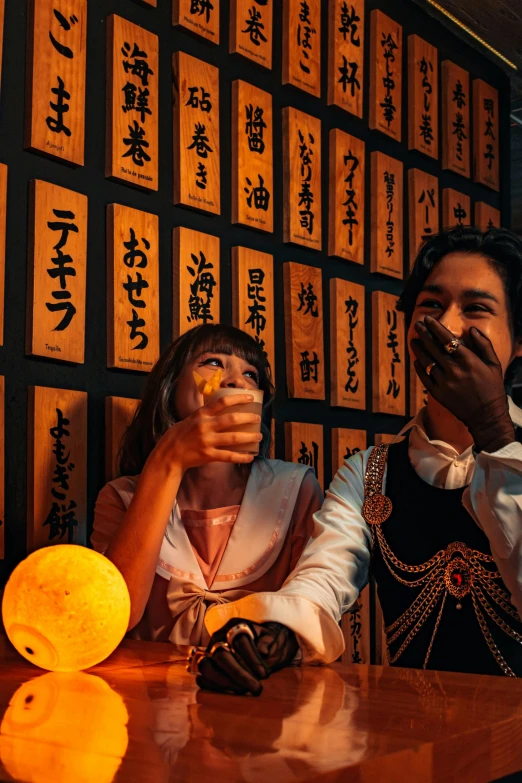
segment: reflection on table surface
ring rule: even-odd
[[[229,696],[197,691],[193,676],[185,672],[184,655],[169,645],[126,641],[107,662],[87,672],[74,674],[43,673],[21,658],[0,638],[0,779],[46,783],[109,783],[113,781],[200,781],[266,783],[353,780],[362,783],[373,781],[488,781],[522,768],[522,681],[500,678],[364,666],[292,667],[269,678],[261,698]]]

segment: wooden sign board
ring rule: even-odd
[[[488,84],[480,79],[474,79],[473,84],[473,176],[474,180],[499,192],[499,110],[498,91]]]
[[[363,141],[340,130],[335,128],[330,131],[329,144],[330,151],[329,160],[329,219],[328,254],[360,264],[364,263],[365,184],[365,145]]]
[[[217,68],[196,58],[182,52],[177,52],[173,54],[174,100],[174,203],[188,206],[216,214],[220,214],[220,146],[219,123],[219,73]]]
[[[466,177],[470,177],[470,140],[471,136],[470,121],[470,104],[469,73],[454,63],[445,59],[442,63],[442,169],[449,169]]]
[[[288,394],[290,398],[325,399],[323,319],[322,274],[319,268],[291,262],[283,264],[284,294],[285,338],[287,357],[287,376]]]
[[[331,432],[332,442],[332,475],[335,475],[338,469],[343,465],[345,461],[358,452],[366,450],[367,446],[367,434],[365,430],[350,429],[344,428],[333,428]]]
[[[151,6],[156,7],[157,7],[157,0],[143,0],[143,2]]]
[[[4,164],[0,163],[0,346],[4,344],[4,306],[5,298],[4,294],[5,286],[5,267],[6,245],[6,223],[8,167]]]
[[[320,98],[321,86],[321,0],[283,0],[283,49],[282,84],[291,84],[315,96]]]
[[[158,216],[118,204],[108,205],[107,214],[107,367],[150,372],[160,355],[159,296],[159,225]]]
[[[275,331],[273,255],[244,247],[233,247],[232,252],[232,319],[233,325],[253,336],[264,352],[271,369],[273,380],[275,376]]]
[[[158,145],[159,111],[158,91],[159,49],[158,36],[116,15],[108,16],[107,34],[107,130],[105,175],[111,178],[149,190],[158,190],[159,149]]]
[[[87,247],[87,196],[37,179],[30,184],[27,317],[26,338],[26,354],[33,356],[44,356],[55,360],[79,363],[84,363]]]
[[[409,412],[411,417],[415,416],[427,403],[427,398],[428,394],[417,374],[414,367],[413,362],[410,362],[410,407]]]
[[[173,233],[173,271],[174,291],[173,314],[173,335],[175,339],[193,327],[203,324],[220,322],[220,242],[219,237],[178,226]]]
[[[475,209],[475,216],[474,223],[480,230],[484,232],[492,228],[501,228],[501,215],[500,210],[494,208],[483,202],[476,202],[474,207]]]
[[[230,23],[230,53],[240,54],[269,69],[272,69],[273,10],[273,0],[262,0],[262,4],[254,0],[231,0]]]
[[[378,272],[401,280],[403,276],[403,163],[380,152],[376,151],[371,153],[371,272]]]
[[[330,281],[330,340],[331,362],[331,405],[354,408],[361,410],[366,409],[366,395],[365,322],[365,295],[364,286],[333,277]]]
[[[408,40],[408,143],[409,149],[415,149],[433,158],[438,160],[438,50],[417,35],[409,35]]]
[[[220,0],[173,0],[172,13],[172,22],[174,26],[180,26],[199,36],[215,44],[219,44],[219,30]]]
[[[418,169],[409,169],[408,174],[408,206],[410,271],[413,266],[417,254],[422,242],[440,231],[439,205],[439,187],[438,178]]]
[[[391,444],[395,440],[396,436],[395,434],[383,433],[376,433],[374,436],[374,445],[376,446],[385,443]]]
[[[380,291],[373,291],[372,296],[372,409],[374,413],[386,413],[404,416],[406,411],[405,366],[405,337],[404,314],[396,310],[397,296]]]
[[[322,249],[321,218],[321,121],[292,107],[287,107],[282,109],[283,127],[283,185],[284,207],[284,241],[299,244],[317,250]]]
[[[132,421],[140,400],[136,399],[113,396],[109,396],[105,398],[105,482],[115,479],[119,475],[118,464],[119,453],[125,433]]]
[[[467,226],[471,225],[471,202],[469,197],[451,188],[447,188],[442,190],[442,221],[443,229],[448,229],[457,226]]]
[[[0,560],[4,559],[5,555],[5,380],[4,376],[0,376]]]
[[[402,27],[379,10],[375,8],[370,15],[370,96],[369,125],[371,129],[377,129],[401,142],[402,102]]]
[[[362,118],[363,112],[365,3],[361,0],[330,0],[328,7],[329,30],[328,35],[328,105],[335,104],[357,116]]]
[[[370,614],[370,588],[368,584],[360,594],[355,604],[350,611],[344,614],[341,619],[341,628],[345,643],[345,648],[341,659],[343,664],[370,664],[370,629],[371,625]]]
[[[28,0],[28,44],[27,49],[25,147],[77,165],[84,165],[85,104],[87,7],[87,0],[68,0],[58,8],[54,0]]]
[[[241,224],[269,232],[273,232],[273,140],[272,95],[244,81],[237,80],[232,83],[232,222]]]
[[[320,486],[323,487],[324,483],[323,426],[319,424],[311,424],[292,422],[285,422],[285,457],[286,461],[302,464],[310,467],[314,469]]]
[[[29,388],[28,433],[28,480],[27,541],[29,553],[48,544],[86,544],[87,436],[87,392],[35,386]]]

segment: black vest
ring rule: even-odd
[[[382,525],[382,532],[392,552],[399,560],[408,565],[422,564],[456,540],[485,554],[491,554],[488,539],[462,505],[464,488],[449,490],[432,487],[419,477],[411,465],[408,454],[408,437],[399,443],[391,445],[388,452],[385,494],[391,499],[393,506],[392,514]],[[501,675],[502,670],[490,651],[476,617],[471,593],[459,600],[448,593],[427,666],[430,669]],[[382,555],[379,545],[376,540],[372,557],[372,572],[376,580],[385,626],[389,626],[408,609],[421,590],[400,584],[390,573]],[[403,667],[422,668],[433,633],[441,603],[440,600],[394,665]],[[517,676],[522,676],[522,645],[502,631],[481,606],[482,613],[493,638],[503,657]],[[495,604],[491,604],[497,614],[517,633],[522,634],[522,623],[510,617]],[[397,652],[406,634],[389,646],[392,655]],[[498,579],[494,583],[507,592],[502,580]],[[493,562],[491,569],[498,570]]]

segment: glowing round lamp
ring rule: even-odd
[[[39,667],[53,671],[70,672],[86,669],[106,659],[117,647],[127,630],[130,614],[130,598],[126,584],[120,572],[107,558],[85,547],[73,545],[56,545],[43,548],[31,554],[15,568],[6,585],[2,605],[2,617],[6,632],[11,642],[20,654]]]
[[[16,780],[37,783],[111,783],[118,769],[128,746],[128,713],[122,698],[100,677],[81,673],[48,673],[23,684],[12,697],[0,726],[0,759],[6,771]]]

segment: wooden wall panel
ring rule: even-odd
[[[494,190],[500,191],[499,145],[499,110],[498,91],[490,85],[480,79],[474,79],[473,84],[473,177],[475,182],[488,186]]]
[[[285,422],[285,460],[305,465],[314,469],[320,486],[324,487],[324,464],[323,441],[323,426],[319,424],[312,424],[292,422]]]
[[[221,203],[219,109],[219,72],[217,68],[183,52],[175,52],[173,56],[174,91],[174,202],[220,215]]]
[[[363,112],[365,17],[365,4],[364,0],[330,0],[328,6],[328,105],[335,104],[357,116],[362,118]]]
[[[322,247],[321,225],[322,221],[321,204],[321,124],[319,120],[292,107],[287,107],[282,110],[283,124],[283,186],[284,208],[284,241],[298,244],[318,250]]]
[[[159,148],[159,102],[158,89],[159,67],[159,45],[158,36],[116,15],[110,15],[107,21],[107,109],[106,176],[149,190],[158,190]]]
[[[375,446],[379,445],[383,443],[388,443],[388,444],[393,442],[397,434],[383,433],[376,433],[374,436],[374,444]]]
[[[28,429],[28,475],[27,542],[29,553],[46,545],[70,543],[86,544],[87,420],[87,392],[35,386],[29,388]]]
[[[365,186],[365,145],[363,141],[336,128],[330,130],[329,145],[329,220],[328,253],[359,264],[364,264]]]
[[[451,188],[447,188],[442,190],[442,225],[443,229],[451,228],[457,226],[467,226],[471,225],[471,201],[469,197]]]
[[[408,40],[408,148],[420,151],[432,158],[438,159],[439,138],[438,129],[438,50],[417,35],[409,35]]]
[[[402,102],[402,26],[376,8],[370,15],[370,90],[369,125],[371,129],[377,129],[401,142]]]
[[[378,272],[401,280],[403,276],[403,162],[375,150],[371,155],[371,272]]]
[[[112,396],[105,397],[105,479],[107,482],[113,480],[119,475],[118,468],[118,456],[124,434],[132,421],[140,400],[136,399]]]
[[[364,286],[333,277],[330,281],[330,355],[331,377],[331,405],[354,408],[361,410],[366,409],[366,388],[365,327],[365,295]]]
[[[373,291],[372,296],[372,400],[374,413],[386,413],[404,416],[406,412],[405,369],[405,337],[404,314],[396,310],[397,297],[381,291]]]
[[[483,202],[476,202],[474,206],[475,211],[474,216],[474,224],[483,231],[486,231],[491,228],[500,228],[502,224],[501,221],[501,215],[500,210],[494,208]]]
[[[77,165],[84,165],[85,106],[87,0],[62,0],[59,6],[52,0],[28,0],[28,19],[26,89],[25,147]],[[3,1],[1,12],[3,22]]]
[[[180,26],[197,35],[215,44],[219,44],[220,40],[219,20],[220,16],[220,0],[172,0],[172,22],[174,26]]]
[[[261,4],[247,0],[231,0],[230,21],[230,53],[240,54],[269,69],[272,69],[273,21],[273,6],[274,0],[266,0]]]
[[[341,428],[332,428],[331,434],[332,442],[332,476],[334,476],[338,469],[343,465],[344,461],[360,451],[366,450],[367,446],[367,434],[365,430]]]
[[[470,118],[470,103],[469,72],[448,60],[443,60],[442,68],[442,168],[454,171],[466,177],[470,177],[470,141],[471,137]]]
[[[419,248],[424,240],[438,233],[440,229],[440,222],[439,185],[438,178],[418,169],[409,169],[408,174],[408,209],[409,231],[409,261],[411,270]]]
[[[282,80],[283,84],[291,84],[319,98],[321,89],[321,0],[283,0],[283,49]]]
[[[191,328],[204,323],[220,323],[220,242],[219,237],[182,227],[174,228],[173,241],[173,273],[174,289],[173,312],[173,333],[174,339]]]
[[[79,193],[36,179],[30,185],[28,261],[28,277],[26,353],[32,356],[42,356],[56,360],[80,363],[84,363],[87,245],[87,197]]]
[[[107,210],[107,355],[108,367],[149,372],[159,357],[160,351],[159,288],[159,216],[113,203]]]

